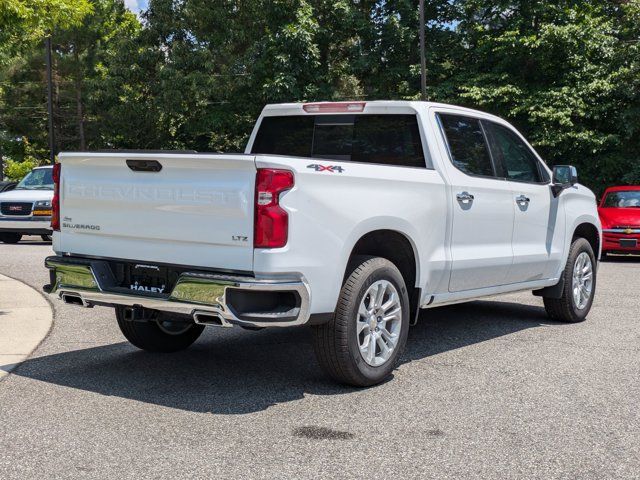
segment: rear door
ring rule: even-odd
[[[453,204],[452,230],[450,243],[452,262],[449,292],[457,292],[501,285],[505,284],[513,260],[512,239],[514,216],[514,205],[510,185],[498,176],[488,145],[486,134],[480,119],[458,113],[440,112],[437,117],[448,151],[448,162],[444,162],[450,184],[450,193]]]
[[[494,158],[498,161],[512,193],[511,201],[515,207],[513,238],[513,247],[514,261],[507,277],[507,283],[518,283],[547,278],[550,262],[554,264],[553,272],[562,258],[564,243],[564,219],[559,217],[559,200],[554,198],[549,186],[550,176],[532,150],[516,132],[508,126],[489,121],[482,121],[489,138]]]
[[[59,252],[158,263],[195,266],[237,271],[251,271],[253,266],[253,204],[256,170],[254,157],[246,155],[88,153],[61,154],[61,232],[55,235],[54,249]]]

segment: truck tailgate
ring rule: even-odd
[[[54,235],[54,248],[57,252],[170,264],[187,265],[237,271],[251,271],[253,267],[253,211],[256,169],[254,157],[249,155],[202,154],[64,153],[60,155],[61,169],[61,232]]]

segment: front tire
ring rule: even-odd
[[[21,234],[13,233],[4,233],[0,234],[0,242],[2,242],[8,244],[16,244],[21,240],[22,236]]]
[[[402,275],[394,264],[382,257],[356,257],[341,290],[336,310],[330,322],[314,327],[314,348],[320,365],[328,375],[338,382],[359,387],[373,386],[385,380],[397,366],[406,345],[410,314],[408,293]]]
[[[150,320],[142,322],[129,320],[125,319],[125,309],[122,307],[116,307],[116,316],[118,324],[124,336],[130,343],[139,348],[146,351],[167,353],[174,352],[186,349],[198,339],[205,327],[194,323],[178,322],[171,322],[156,320]]]
[[[576,323],[584,321],[591,309],[596,289],[596,268],[597,264],[593,250],[589,242],[583,238],[575,238],[571,246],[569,256],[563,274],[564,287],[561,298],[543,298],[545,309],[550,318],[557,321]]]

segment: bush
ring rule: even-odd
[[[631,168],[631,170],[622,177],[623,182],[628,184],[635,185],[640,185],[640,164],[637,164]]]
[[[17,162],[10,159],[5,159],[4,173],[6,178],[11,181],[19,181],[27,175],[34,168],[39,165],[36,161],[32,160],[26,160],[22,162]]]

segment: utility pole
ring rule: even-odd
[[[423,101],[427,101],[426,84],[426,64],[425,41],[425,11],[424,0],[419,0],[420,43],[421,69],[421,98]]]
[[[53,92],[52,69],[52,55],[51,36],[48,36],[45,41],[46,55],[47,92],[48,122],[49,138],[50,160],[51,165],[55,162],[55,141],[54,130],[53,107]]]

